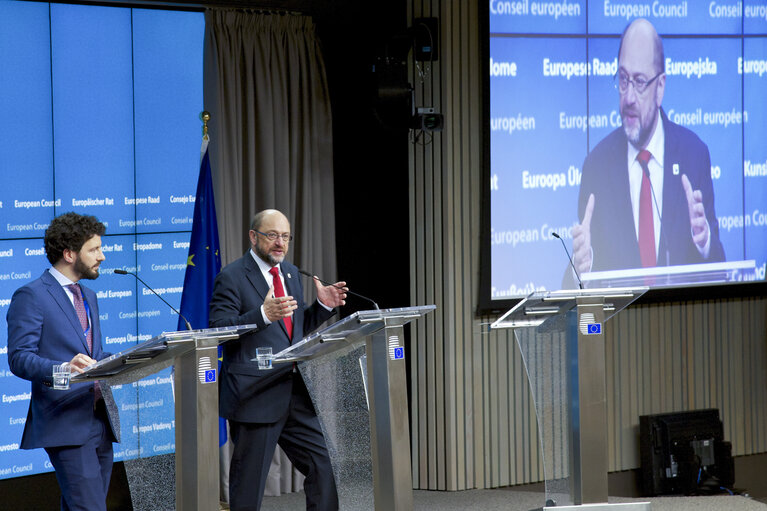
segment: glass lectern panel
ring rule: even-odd
[[[546,506],[571,506],[581,502],[573,502],[573,490],[578,485],[571,472],[574,460],[570,457],[588,456],[588,453],[572,454],[578,450],[573,440],[573,431],[581,428],[574,414],[580,413],[576,402],[578,387],[578,331],[589,325],[580,325],[577,319],[577,307],[580,299],[598,303],[603,299],[604,323],[647,291],[647,287],[551,291],[531,294],[491,325],[490,330],[512,329],[525,368],[537,419],[540,459],[543,465]]]
[[[375,406],[367,393],[368,343],[386,327],[400,327],[435,309],[434,305],[380,310],[359,311],[313,334],[274,356],[273,364],[300,362],[298,366],[314,404],[325,437],[334,471],[341,509],[371,510],[375,508],[374,467],[371,452],[371,419]],[[384,431],[378,430],[377,435],[391,435],[391,426]],[[374,366],[387,361],[372,359]],[[408,491],[413,490],[408,480]],[[402,400],[407,401],[403,393]],[[399,401],[396,406],[403,406]]]

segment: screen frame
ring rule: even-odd
[[[476,313],[477,317],[504,313],[525,298],[521,297],[492,300],[491,295],[492,260],[491,253],[491,216],[490,105],[490,19],[489,2],[479,2],[479,16],[478,45],[480,52],[480,89],[482,94],[480,118],[481,122],[481,146],[480,163],[481,167],[480,220],[480,282]],[[767,280],[763,281],[714,284],[689,285],[674,287],[652,288],[636,301],[635,304],[647,304],[669,302],[717,300],[767,296]],[[567,264],[568,255],[562,250],[562,263]],[[561,268],[551,270],[560,272]],[[591,35],[595,38],[604,36]],[[551,37],[559,37],[553,33]],[[750,37],[746,34],[740,37]]]

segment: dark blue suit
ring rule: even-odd
[[[282,321],[266,325],[260,312],[269,287],[251,253],[247,252],[243,257],[226,266],[216,278],[210,309],[209,322],[211,327],[251,324],[259,325],[257,331],[223,344],[223,358],[219,386],[221,416],[229,419],[235,448],[230,474],[230,504],[233,511],[260,508],[269,467],[277,442],[296,466],[306,477],[305,486],[308,509],[337,509],[337,499],[333,473],[317,417],[300,374],[289,364],[280,364],[269,370],[259,370],[255,361],[257,347],[270,347],[275,354],[290,346],[291,340]],[[303,289],[297,267],[284,261],[280,266],[285,282],[286,294],[295,297],[298,306],[293,315],[293,342],[297,342],[334,314],[316,302],[309,307],[303,301]]]
[[[114,416],[115,426],[103,406],[94,408],[94,383],[75,383],[66,391],[52,389],[52,366],[70,361],[77,353],[85,353],[98,361],[110,355],[102,351],[97,295],[85,286],[81,286],[90,310],[90,320],[93,331],[93,349],[90,353],[73,305],[59,282],[46,270],[41,277],[18,289],[14,294],[7,313],[8,333],[8,356],[10,369],[16,375],[31,382],[31,401],[21,443],[21,449],[45,448],[51,458],[62,492],[62,509],[96,510],[105,508],[106,497],[112,465],[112,442],[119,440],[119,424]],[[95,443],[98,456],[89,456],[81,452],[72,456],[72,449],[92,449]],[[104,393],[110,392],[108,386],[104,385]],[[73,465],[68,461],[79,456]],[[85,481],[90,476],[93,480]]]
[[[664,161],[663,210],[657,264],[661,266],[669,265],[676,265],[723,261],[726,257],[719,237],[718,222],[715,212],[709,149],[693,132],[668,120],[666,114],[661,110],[665,140]],[[628,141],[621,126],[608,135],[593,149],[584,162],[579,199],[579,219],[582,221],[590,194],[594,193],[595,201],[591,225],[591,240],[593,251],[592,271],[601,271],[642,267],[631,204],[627,162]],[[701,190],[710,232],[710,251],[707,260],[702,257],[692,239],[687,202],[681,179],[682,174],[686,174],[694,190]]]

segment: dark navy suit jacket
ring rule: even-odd
[[[280,364],[269,370],[259,370],[255,361],[257,347],[271,347],[274,355],[292,344],[282,321],[265,325],[260,308],[266,297],[269,287],[249,250],[244,256],[225,267],[217,276],[210,305],[209,324],[213,327],[253,324],[258,326],[257,330],[223,345],[223,357],[219,387],[221,416],[238,422],[257,423],[274,423],[288,412],[293,386],[292,364]],[[316,301],[308,307],[303,300],[303,289],[297,267],[285,261],[280,266],[284,277],[287,295],[293,296],[298,306],[292,317],[293,327],[293,342],[297,342],[335,314]]]
[[[95,291],[80,285],[90,310],[90,319],[93,332],[93,353],[89,352],[83,331],[72,303],[59,282],[46,270],[41,277],[18,289],[14,294],[7,313],[8,333],[8,356],[10,369],[16,375],[31,382],[31,400],[21,444],[21,449],[83,445],[92,429],[92,421],[98,420],[93,413],[94,404],[93,383],[74,383],[66,391],[52,389],[52,366],[68,362],[78,353],[89,354],[93,359],[100,360],[111,355],[102,350],[98,303]],[[110,416],[110,424],[114,438],[119,440],[119,424],[116,417]],[[110,392],[108,386],[103,386],[103,392]]]
[[[722,261],[726,258],[719,236],[718,221],[715,213],[709,149],[692,131],[671,122],[661,109],[665,139],[663,201],[661,229],[657,265],[675,265]],[[627,164],[627,139],[622,127],[613,131],[593,149],[584,162],[579,199],[579,218],[582,222],[589,195],[594,194],[595,202],[591,225],[591,239],[593,251],[593,271],[642,268],[631,205]],[[686,198],[681,182],[681,174],[686,174],[694,190],[701,190],[710,232],[710,256],[704,260],[693,242]]]

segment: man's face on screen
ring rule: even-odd
[[[644,148],[651,138],[655,128],[659,109],[662,101],[665,84],[665,74],[660,74],[654,62],[654,38],[652,33],[648,33],[643,27],[631,27],[637,30],[631,30],[625,35],[619,59],[619,75],[627,77],[630,82],[624,92],[619,89],[620,105],[620,111],[624,130],[629,141],[639,149]],[[636,82],[648,84],[642,92],[637,90]]]

